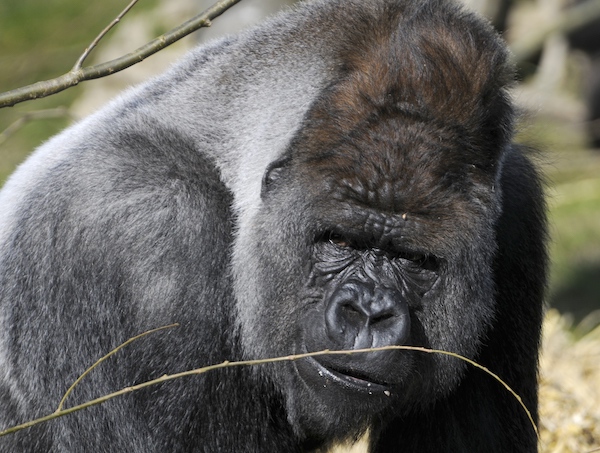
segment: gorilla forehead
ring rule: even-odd
[[[438,217],[452,211],[469,211],[496,202],[491,190],[498,173],[498,161],[511,136],[513,114],[506,91],[512,77],[504,48],[485,26],[468,14],[448,15],[432,14],[433,19],[418,8],[401,11],[392,9],[379,29],[386,28],[382,33],[362,33],[359,26],[340,53],[339,78],[322,92],[305,117],[304,126],[291,145],[292,154],[298,158],[300,174],[306,172],[306,182],[316,193],[334,200],[349,200],[390,214],[416,213]]]
[[[422,121],[416,121],[399,112],[392,115],[375,112],[365,121],[346,133],[338,130],[336,140],[329,142],[323,139],[322,130],[314,131],[305,146],[301,145],[302,151],[309,151],[302,161],[303,166],[312,177],[311,184],[320,194],[326,194],[336,201],[348,200],[392,214],[432,210],[438,203],[436,193],[442,194],[446,203],[452,202],[452,194],[460,195],[467,192],[464,186],[469,184],[469,172],[472,168],[472,163],[457,151],[465,148],[458,136],[450,131],[435,127]],[[318,175],[323,179],[315,180],[313,175]],[[330,128],[335,129],[336,125],[332,123]]]
[[[375,111],[359,125],[345,133],[339,130],[335,122],[321,123],[297,142],[294,150],[299,154],[296,169],[302,179],[301,183],[316,209],[335,224],[344,225],[344,230],[367,231],[376,242],[393,242],[403,237],[418,237],[433,243],[456,236],[458,231],[477,227],[470,218],[488,217],[489,211],[497,202],[496,195],[489,190],[495,179],[496,168],[493,164],[481,169],[464,152],[470,146],[462,137],[459,130],[423,121],[397,109],[385,111]]]

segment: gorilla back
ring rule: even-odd
[[[535,418],[537,403],[537,359],[546,264],[544,202],[537,174],[523,150],[512,144],[514,114],[508,94],[512,76],[505,46],[487,23],[446,0],[319,0],[304,3],[251,31],[197,49],[167,73],[135,89],[39,148],[15,173],[0,193],[0,430],[54,411],[70,384],[96,360],[131,337],[152,328],[176,322],[179,327],[141,338],[99,365],[79,383],[66,402],[66,407],[157,377],[228,360],[265,358],[320,350],[415,345],[455,352],[477,361],[501,376],[521,397]],[[367,435],[370,452],[536,452],[536,435],[518,403],[494,379],[447,356],[395,350],[313,358],[249,368],[230,368],[151,387],[1,438],[0,451],[105,452],[320,452]]]

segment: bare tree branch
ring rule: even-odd
[[[73,69],[67,73],[56,78],[36,83],[0,94],[0,108],[12,106],[18,103],[51,95],[77,85],[83,81],[99,78],[118,72],[144,60],[145,59],[202,27],[207,27],[211,25],[211,21],[242,0],[220,0],[204,12],[142,46],[136,50],[119,58],[100,64],[83,68],[78,67],[97,43],[106,33],[103,31],[78,60]],[[108,27],[112,28],[133,5],[131,4]]]
[[[103,29],[100,33],[85,50],[83,54],[81,55],[72,69],[72,71],[76,71],[82,68],[83,63],[102,38],[115,26],[119,23],[121,19],[125,16],[138,1],[139,0],[132,0],[120,14],[108,25]]]

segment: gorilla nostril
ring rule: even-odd
[[[377,315],[371,316],[369,321],[371,325],[376,324],[382,323],[392,318],[396,317],[396,314],[391,312],[385,312],[387,313],[382,313]]]
[[[399,344],[405,341],[410,331],[410,322],[407,303],[403,299],[401,293],[395,289],[387,288],[377,288],[352,281],[341,285],[330,297],[325,312],[325,321],[327,334],[336,347],[347,348],[357,348],[382,346],[388,344]]]
[[[365,315],[359,310],[356,307],[352,302],[347,302],[342,304],[340,308],[342,312],[344,317],[346,317],[350,321],[355,321],[359,322],[360,320],[365,318]]]

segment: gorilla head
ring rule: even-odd
[[[234,263],[243,345],[251,356],[273,356],[323,350],[357,349],[390,345],[420,345],[475,357],[496,310],[493,261],[497,248],[495,227],[501,210],[501,191],[498,183],[503,155],[508,147],[513,113],[506,92],[510,74],[503,45],[470,16],[454,17],[420,11],[414,15],[388,16],[378,35],[349,43],[341,74],[314,103],[283,157],[269,165],[262,180],[261,201],[250,230],[240,238]],[[356,355],[321,356],[300,361],[280,372],[290,412],[304,424],[329,431],[370,423],[371,417],[390,406],[400,415],[444,396],[458,384],[465,364],[454,359],[395,350]]]
[[[505,47],[488,24],[446,0],[319,0],[308,2],[254,30],[195,51],[167,74],[133,91],[41,148],[13,177],[0,196],[7,215],[0,223],[0,363],[5,371],[0,380],[0,400],[8,409],[0,418],[5,426],[49,411],[85,366],[114,346],[145,329],[174,322],[182,323],[164,339],[146,339],[130,346],[82,380],[71,399],[75,402],[158,376],[221,361],[264,358],[324,350],[348,350],[395,345],[419,346],[459,353],[485,365],[507,381],[535,415],[537,400],[537,357],[546,261],[544,205],[539,180],[524,150],[511,143],[514,115],[508,92],[512,77]],[[319,451],[369,432],[370,452],[413,452],[536,451],[536,437],[520,407],[497,382],[451,357],[404,350],[389,350],[347,355],[321,355],[292,362],[226,370],[142,392],[0,441],[0,452],[27,447],[55,451],[303,452]]]

